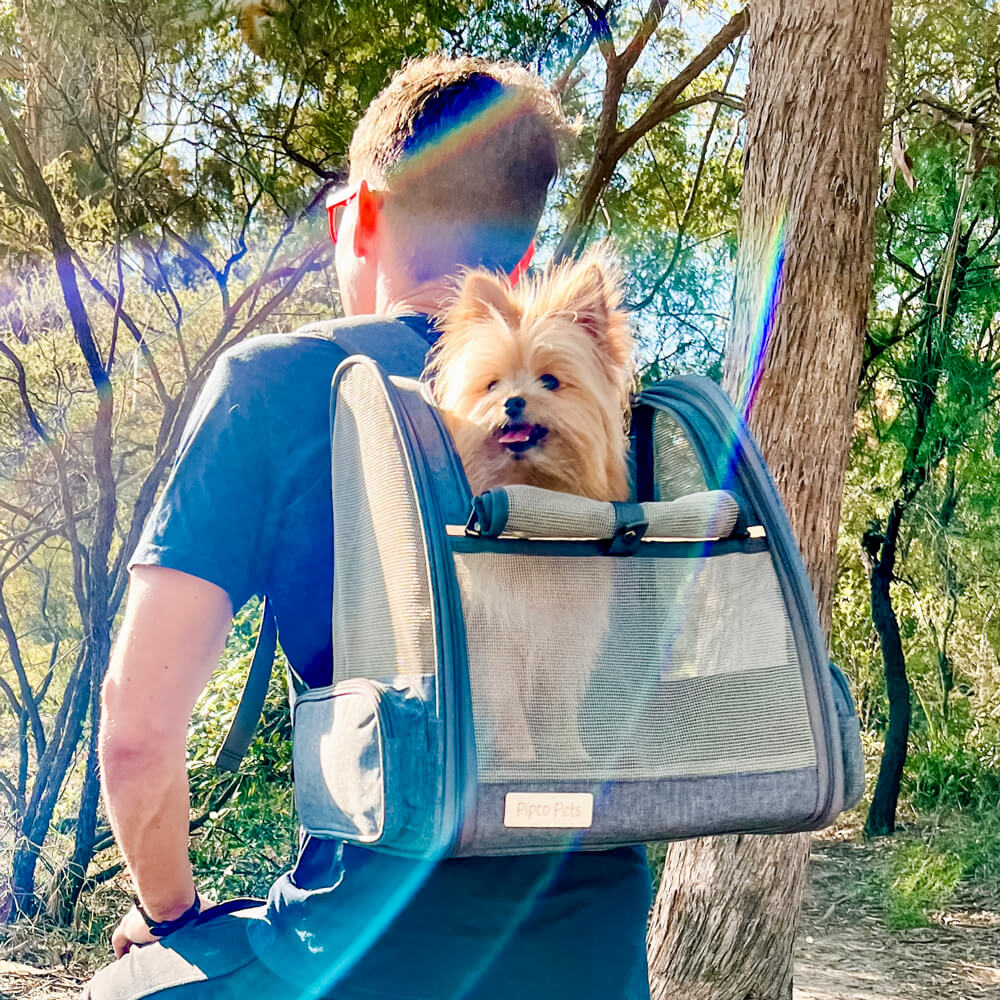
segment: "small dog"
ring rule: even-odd
[[[633,343],[621,305],[620,276],[596,251],[579,261],[559,265],[542,278],[511,288],[489,271],[468,272],[455,301],[442,318],[442,334],[432,354],[428,373],[433,381],[435,399],[443,412],[474,494],[499,485],[528,484],[602,500],[627,499],[625,412],[634,378]]]
[[[626,413],[634,379],[633,342],[621,305],[620,275],[598,250],[512,289],[489,271],[468,272],[455,299],[440,321],[442,332],[426,371],[474,495],[496,486],[525,484],[601,500],[625,500],[628,496]],[[588,762],[579,731],[579,708],[607,629],[612,584],[610,563],[606,560],[485,554],[455,557],[465,615],[477,733],[487,732],[486,771],[507,762]]]

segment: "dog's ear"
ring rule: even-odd
[[[574,322],[593,336],[616,364],[625,364],[630,358],[633,346],[632,338],[628,332],[625,312],[621,308],[622,302],[620,269],[607,256],[602,247],[598,247],[584,255],[579,261],[561,265],[550,275],[551,287],[548,304],[549,308],[572,315]]]
[[[515,328],[520,323],[521,311],[513,297],[511,288],[502,280],[490,272],[481,269],[471,271],[466,274],[458,291],[458,295],[448,312],[448,323],[466,325],[486,320],[493,320],[498,315],[504,323]]]

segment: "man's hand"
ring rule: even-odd
[[[132,946],[147,944],[165,939],[152,934],[137,907],[133,905],[121,920],[112,935],[111,942],[116,958],[120,958],[129,951]],[[204,912],[216,905],[215,901],[199,894],[200,906],[200,912]]]
[[[133,905],[121,920],[112,934],[111,942],[116,958],[121,958],[134,945],[140,945],[154,942],[160,939],[151,934],[145,922],[135,906]]]

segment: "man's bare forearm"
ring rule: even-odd
[[[182,573],[156,567],[137,567],[133,572],[126,613],[103,688],[100,745],[103,795],[112,827],[146,911],[157,920],[172,920],[192,904],[195,890],[188,854],[190,804],[186,767],[186,740],[190,713],[222,650],[232,612],[226,594],[213,585]]]
[[[106,725],[102,731],[101,752],[104,797],[112,828],[145,909],[157,919],[166,920],[178,916],[192,904],[195,890],[188,854],[189,798],[184,745],[169,747],[151,747],[152,754],[116,744],[113,731]]]

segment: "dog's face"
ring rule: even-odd
[[[442,334],[429,366],[436,396],[475,493],[495,486],[524,483],[601,499],[626,499],[627,488],[624,416],[633,377],[632,342],[622,314],[616,274],[594,254],[577,263],[563,264],[545,277],[512,290],[488,272],[475,271],[466,276],[457,298],[442,320]]]

